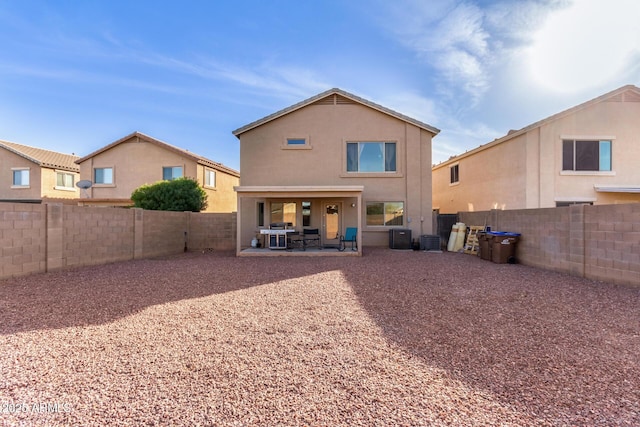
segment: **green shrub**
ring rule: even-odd
[[[150,210],[185,211],[199,212],[207,207],[207,195],[198,182],[191,178],[180,178],[168,181],[161,181],[154,184],[145,184],[133,191],[131,197],[135,207]]]

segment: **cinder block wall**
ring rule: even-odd
[[[640,204],[626,205],[577,205],[559,208],[472,212],[459,212],[460,220],[467,225],[490,225],[495,231],[508,231],[520,233],[521,237],[516,247],[516,259],[524,264],[593,279],[628,285],[640,286]]]
[[[187,248],[191,250],[211,249],[235,251],[236,235],[236,214],[148,211],[137,209],[126,209],[95,207],[82,207],[59,204],[38,204],[0,203],[0,278],[52,271],[67,268],[101,264],[138,258],[146,258],[181,253]]]
[[[628,204],[626,205],[613,205],[585,206],[584,232],[585,236],[585,275],[595,279],[612,281],[618,283],[640,284],[640,204]]]
[[[134,211],[123,209],[111,209],[95,207],[63,206],[63,258],[61,267],[75,267],[127,260],[134,258]],[[53,205],[49,205],[53,209],[57,208]]]
[[[0,203],[0,277],[7,277],[42,272],[46,267],[46,210],[44,205],[5,203]]]
[[[183,212],[151,211],[146,210],[141,212],[143,216],[143,250],[141,256],[135,256],[145,258],[179,253],[184,251],[189,229],[189,212]]]
[[[206,249],[223,250],[235,250],[236,244],[236,236],[237,228],[236,213],[190,213],[189,220],[188,250],[202,250]]]

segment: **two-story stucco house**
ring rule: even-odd
[[[81,193],[80,204],[92,206],[132,206],[130,197],[133,191],[142,185],[183,177],[196,179],[208,195],[208,208],[203,212],[235,212],[237,199],[233,187],[239,184],[239,172],[213,161],[138,132],[134,132],[76,161],[80,168],[80,179],[91,181],[92,187]]]
[[[433,207],[443,213],[454,213],[462,211],[480,211],[494,209],[518,209],[555,207],[578,203],[601,204],[640,202],[640,88],[628,85],[532,124],[470,151],[450,159],[433,167]]]
[[[0,141],[0,201],[39,203],[50,201],[57,202],[71,202],[78,198],[79,193],[75,185],[79,175],[79,168],[75,161],[79,156],[66,154],[5,141]]]
[[[233,134],[240,140],[241,185],[236,188],[238,199],[238,255],[253,255],[249,248],[253,238],[272,223],[287,223],[299,232],[306,228],[319,229],[321,247],[336,247],[348,227],[357,228],[358,252],[344,251],[350,255],[361,255],[363,245],[387,246],[390,227],[410,229],[414,238],[431,233],[431,140],[440,131],[429,125],[339,89],[331,89],[235,130]],[[321,250],[313,254],[321,255],[335,252]]]

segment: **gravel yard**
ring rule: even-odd
[[[237,258],[231,253],[189,253],[161,259],[133,261],[0,281],[0,425],[211,425],[234,426],[307,425],[328,426],[381,425],[640,426],[640,290],[592,281],[518,265],[500,265],[462,254],[366,249],[364,257],[282,258]]]

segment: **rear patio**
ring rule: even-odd
[[[365,248],[362,257],[238,258],[234,252],[192,252],[164,258],[135,260],[0,281],[0,425],[383,425],[611,425],[640,425],[640,290],[593,281],[520,265],[494,264],[469,255]]]

